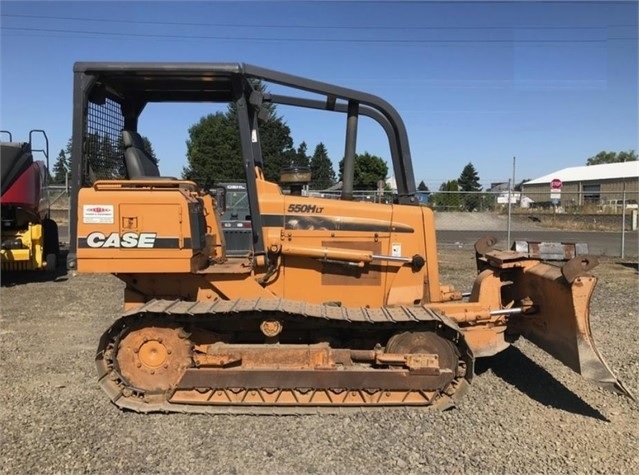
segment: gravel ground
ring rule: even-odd
[[[146,415],[122,412],[112,405],[96,385],[93,358],[99,336],[118,315],[122,287],[118,280],[108,275],[60,276],[55,282],[4,282],[1,290],[0,353],[0,472],[5,473],[436,473],[459,474],[484,473],[639,473],[638,441],[639,412],[635,403],[590,384],[524,340],[494,358],[480,360],[471,389],[458,408],[443,413],[430,410],[398,409],[320,416],[254,416]],[[592,327],[598,346],[615,372],[636,395],[639,387],[638,277],[636,267],[605,258],[595,272],[601,277],[592,306]],[[474,262],[467,251],[446,250],[440,253],[442,280],[467,290],[474,276]]]

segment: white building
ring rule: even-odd
[[[604,204],[609,201],[622,199],[638,201],[639,195],[639,161],[625,162],[565,168],[527,182],[522,185],[522,192],[536,202],[549,202],[555,199],[563,204],[583,205],[588,204]],[[554,191],[550,186],[556,179]],[[560,183],[560,187],[555,186]]]

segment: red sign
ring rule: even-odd
[[[559,179],[556,178],[551,181],[551,189],[554,190],[561,190],[562,186],[562,181]]]

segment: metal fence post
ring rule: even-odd
[[[621,259],[625,259],[625,235],[626,201],[626,183],[624,178],[623,182],[622,203],[622,208],[621,213],[622,211],[621,230]]]
[[[513,169],[512,182],[509,178],[508,195],[508,207],[507,230],[507,246],[510,247],[511,237],[511,226],[512,204],[512,192],[515,182],[515,169],[516,157],[513,157]]]
[[[512,210],[511,196],[512,184],[510,179],[509,178],[508,189],[508,206],[507,227],[507,246],[510,246],[511,238],[511,208]]]

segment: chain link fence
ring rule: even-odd
[[[527,213],[532,212],[548,212],[556,214],[566,213],[585,214],[612,214],[621,215],[624,209],[628,213],[639,208],[637,193],[623,192],[616,194],[611,200],[604,197],[594,200],[586,193],[572,193],[564,198],[549,199],[549,193],[530,193],[494,191],[480,192],[439,191],[439,192],[422,193],[423,198],[419,200],[436,211],[501,212],[508,208],[509,201],[514,211]]]
[[[465,213],[499,215],[508,215],[508,229],[510,229],[510,219],[523,219],[555,230],[576,231],[601,231],[619,233],[620,241],[624,242],[625,232],[637,233],[639,225],[638,193],[622,192],[614,197],[603,197],[598,200],[592,200],[588,196],[572,193],[562,199],[548,200],[548,193],[526,193],[501,191],[469,192],[439,192],[418,192],[417,196],[421,205],[429,207],[439,215],[449,214],[459,216]],[[69,218],[69,185],[51,185],[49,195],[53,219],[61,223],[67,223]],[[394,196],[391,191],[357,190],[353,193],[355,200],[382,203],[393,203]],[[340,190],[311,190],[303,193],[308,196],[335,199],[340,199]],[[622,243],[622,258],[625,251]]]
[[[523,194],[517,191],[485,191],[473,192],[451,191],[439,191],[435,192],[416,192],[420,204],[427,206],[437,212],[476,212],[507,213],[509,206],[512,213],[517,214],[548,216],[570,215],[589,216],[612,216],[611,222],[617,222],[618,218],[624,216],[628,217],[628,226],[633,230],[637,230],[637,224],[633,224],[633,218],[639,208],[639,197],[637,193],[623,192],[615,194],[613,198],[604,197],[594,200],[588,193],[572,193],[564,198],[549,199],[549,193],[529,193]],[[353,193],[354,200],[384,203],[393,203],[393,192],[386,190],[378,191],[360,190]],[[312,190],[307,192],[308,196],[336,199],[340,198],[340,190]]]
[[[52,207],[64,208],[68,208],[68,204],[69,194],[70,190],[68,185],[49,185],[49,202]]]
[[[567,199],[548,200],[548,194],[541,194],[513,192],[481,192],[440,191],[436,192],[417,192],[419,203],[438,212],[475,212],[506,213],[510,204],[512,213],[542,217],[553,216],[560,220],[560,215],[565,215],[567,220],[569,216],[600,217],[603,224],[605,216],[610,216],[610,224],[617,223],[621,217],[625,216],[627,221],[626,230],[637,230],[636,215],[639,208],[637,193],[620,193],[620,197],[593,201],[574,193]],[[68,209],[69,185],[49,185],[49,198],[52,208],[63,210]],[[394,196],[392,191],[357,190],[353,192],[354,200],[381,203],[392,203]],[[304,193],[308,196],[335,199],[340,199],[340,190],[312,190]]]
[[[438,192],[430,194],[424,204],[439,212],[479,212],[508,213],[510,203],[510,212],[515,215],[525,215],[534,220],[545,221],[555,225],[563,224],[574,229],[614,231],[636,231],[638,227],[637,216],[639,207],[637,194],[623,191],[614,195],[614,198],[603,197],[596,199],[586,193],[571,193],[563,198],[549,199],[549,193],[538,193],[502,192]]]

